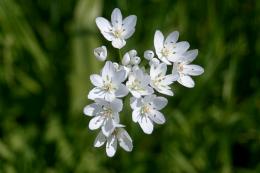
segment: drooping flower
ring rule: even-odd
[[[182,85],[189,88],[193,88],[195,85],[194,80],[189,76],[196,76],[201,75],[204,71],[204,69],[200,66],[192,64],[190,64],[196,57],[198,54],[198,50],[196,49],[194,50],[192,50],[185,52],[179,60],[173,64],[173,67],[172,74],[176,76],[177,74],[178,76],[178,77],[177,81]]]
[[[151,64],[150,71],[151,83],[150,83],[153,88],[160,93],[171,96],[173,96],[173,92],[171,91],[171,87],[168,85],[170,85],[175,81],[178,79],[178,75],[171,75],[173,74],[166,75],[167,70],[167,66],[165,63],[161,63],[157,65]]]
[[[134,122],[138,122],[144,133],[149,134],[151,134],[153,130],[154,126],[154,123],[158,124],[162,124],[165,123],[165,119],[163,114],[158,110],[160,110],[166,106],[168,102],[166,98],[162,97],[158,97],[153,94],[152,95],[144,96],[146,97],[137,99],[139,98],[132,97],[130,101],[131,103],[131,107],[133,110],[132,115],[132,119]]]
[[[107,57],[107,48],[104,46],[99,47],[94,49],[94,54],[97,59],[97,60],[101,61],[105,61]]]
[[[101,130],[95,140],[94,145],[96,147],[100,147],[104,145],[106,142],[106,152],[107,156],[112,157],[115,155],[117,148],[117,143],[119,143],[119,146],[128,152],[132,151],[133,147],[132,140],[128,133],[127,132],[123,127],[122,125],[116,125],[118,126],[110,136],[105,136]]]
[[[116,124],[118,124],[120,119],[119,118],[119,112],[121,112],[123,107],[123,105],[122,100],[118,99],[114,99],[113,101],[109,102],[103,99],[95,99],[95,103],[88,105],[84,108],[84,113],[85,115],[93,117],[90,121],[89,124],[89,129],[91,130],[95,130],[100,128],[101,126],[102,132],[105,136],[109,136],[114,130],[116,128]]]
[[[184,41],[180,42],[177,42],[179,35],[180,34],[176,31],[173,32],[168,35],[164,41],[164,36],[161,31],[157,30],[155,33],[154,40],[154,45],[156,52],[157,55],[159,59],[168,65],[169,65],[173,64],[170,62],[174,62],[179,58],[180,54],[182,54],[186,51],[188,50],[189,46],[190,46],[188,42]]]
[[[102,98],[109,101],[113,100],[113,99],[118,97],[119,98],[126,96],[129,92],[127,88],[122,82],[124,82],[126,75],[125,76],[126,71],[122,69],[118,71],[115,67],[111,61],[107,61],[104,67],[103,67],[101,75],[96,74],[90,75],[90,79],[92,83],[95,87],[89,92],[88,97],[88,98],[93,100],[97,98]]]
[[[150,82],[150,76],[144,72],[144,71],[139,68],[133,68],[133,71],[130,72],[128,78],[128,82],[127,80],[126,85],[129,90],[134,97],[139,98],[142,96],[147,95],[149,95],[153,93],[154,92],[152,88],[149,86]]]
[[[135,31],[135,29],[137,18],[135,15],[131,15],[123,19],[122,16],[120,9],[116,8],[115,8],[112,13],[111,18],[111,23],[106,19],[102,17],[97,17],[96,19],[96,23],[98,27],[102,34],[107,40],[112,42],[113,47],[120,49],[125,46],[126,42],[125,40],[132,36]]]

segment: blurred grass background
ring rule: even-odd
[[[260,1],[254,0],[214,0],[194,0],[186,1],[164,0],[115,0],[109,1],[95,0],[0,0],[0,173],[19,173],[42,172],[50,173],[63,172],[85,172],[96,173],[120,172],[129,173],[159,172],[184,173],[260,173],[260,167],[260,33]],[[169,104],[164,111],[167,121],[165,125],[157,127],[152,135],[144,135],[137,124],[131,123],[131,112],[127,111],[121,117],[134,141],[134,150],[129,154],[119,149],[113,159],[106,157],[104,148],[96,149],[92,146],[97,132],[87,130],[89,119],[83,115],[82,110],[85,105],[91,103],[85,98],[91,87],[89,77],[90,73],[97,73],[103,64],[96,61],[92,53],[94,48],[103,44],[111,48],[110,43],[103,39],[96,26],[94,20],[98,16],[104,16],[108,19],[114,7],[119,7],[125,16],[135,13],[138,17],[136,32],[128,41],[124,51],[136,48],[141,56],[146,49],[153,49],[153,36],[156,29],[160,29],[166,34],[177,29],[180,33],[180,40],[189,40],[192,49],[199,48],[199,55],[194,63],[202,65],[205,69],[205,73],[201,76],[195,78],[196,86],[193,90],[174,84],[175,97],[169,98]],[[110,58],[117,58],[115,52],[109,52]]]

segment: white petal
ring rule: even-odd
[[[122,100],[118,99],[114,99],[110,104],[110,106],[113,112],[120,112],[121,111],[123,107],[123,103]]]
[[[132,109],[136,109],[141,107],[142,103],[141,104],[141,99],[138,99],[134,97],[131,97],[130,100],[130,105]]]
[[[106,80],[108,78],[112,78],[112,77],[114,74],[116,70],[112,62],[110,61],[106,61],[106,62],[102,70],[102,76],[103,80]]]
[[[153,107],[157,110],[161,110],[163,108],[168,104],[168,100],[166,98],[162,97],[157,97],[155,98],[154,98],[152,103]]]
[[[108,137],[106,145],[106,150],[107,156],[112,157],[115,155],[117,148],[117,140],[115,136],[116,135],[111,135],[113,136]]]
[[[100,131],[94,142],[94,147],[100,147],[106,142],[106,138],[105,135],[101,132],[103,131]]]
[[[178,80],[179,83],[184,86],[189,88],[193,88],[195,84],[193,80],[190,76],[185,75],[181,75],[179,79]]]
[[[201,66],[195,65],[183,65],[183,73],[188,75],[195,76],[201,75],[204,71],[204,70]]]
[[[158,92],[169,96],[173,96],[175,94],[169,89],[162,88],[159,90],[157,89]]]
[[[178,76],[177,75],[173,75],[172,74],[164,76],[164,78],[161,82],[162,85],[170,85],[171,84],[178,79]]]
[[[124,150],[129,152],[132,151],[133,147],[132,140],[128,133],[127,132],[127,131],[122,128],[120,128],[118,134],[118,138],[119,144]]]
[[[112,28],[111,24],[110,23],[108,20],[102,17],[97,17],[96,19],[96,23],[98,27],[100,30],[100,31],[109,32]]]
[[[133,122],[136,122],[134,123],[138,122],[138,121],[140,117],[140,109],[136,109],[134,110],[133,110],[132,114],[132,118]]]
[[[118,49],[120,49],[125,46],[126,42],[124,39],[118,38],[116,38],[112,40],[112,46]]]
[[[183,58],[180,58],[182,59],[180,60],[185,62],[185,64],[189,64],[191,62],[196,58],[198,54],[198,50],[196,49],[188,51],[183,54]]]
[[[114,100],[115,98],[115,94],[114,93],[106,92],[104,93],[104,97],[103,97],[105,100],[110,102]]]
[[[92,74],[90,77],[91,82],[94,86],[101,87],[103,86],[103,80],[101,76],[96,74]]]
[[[113,26],[118,27],[122,25],[122,15],[120,9],[116,8],[115,8],[112,13],[111,16],[111,21]]]
[[[104,121],[104,125],[102,127],[102,131],[105,136],[107,136],[111,135],[115,128],[113,121],[111,118],[109,118]]]
[[[165,118],[163,114],[160,112],[155,110],[153,111],[152,112],[149,116],[150,119],[151,117],[151,120],[158,124],[162,124],[165,123]]]
[[[125,80],[126,72],[123,68],[122,70],[120,70],[114,73],[114,76],[112,78],[113,82],[114,82],[118,83],[116,84],[121,83]]]
[[[149,61],[153,59],[154,57],[154,52],[151,50],[146,50],[144,53],[144,58],[148,60]]]
[[[186,41],[181,41],[183,42],[179,42],[175,44],[176,48],[175,47],[176,52],[181,53],[185,53],[183,52],[187,51],[190,46],[190,44]]]
[[[104,121],[104,118],[101,116],[96,116],[90,120],[89,125],[89,129],[91,130],[95,130],[99,128],[100,128]]]
[[[169,45],[170,44],[171,45],[175,43],[176,43],[177,39],[178,41],[179,36],[179,32],[177,31],[173,31],[175,32],[170,33],[167,37],[165,41],[165,44]]]
[[[121,97],[119,98],[124,97],[129,93],[129,92],[128,88],[123,84],[119,84],[117,91],[115,93],[116,97]]]
[[[155,32],[154,41],[154,45],[156,52],[156,53],[160,52],[163,47],[164,37],[162,33],[160,33],[162,32],[158,30]],[[157,55],[159,56],[158,53]]]
[[[88,99],[94,100],[94,99],[98,98],[102,98],[104,95],[103,91],[99,88],[97,87],[94,88],[90,91],[88,95]]]
[[[135,15],[131,15],[127,17],[123,20],[123,27],[125,31],[123,32],[123,36],[126,40],[127,39],[132,36],[135,30],[135,29],[137,18]]]
[[[93,116],[98,112],[101,110],[101,106],[95,103],[93,103],[84,107],[84,111],[83,111],[85,115],[92,116]]]
[[[172,64],[167,58],[163,56],[164,57],[160,57],[158,56],[161,61],[168,65],[171,65]]]
[[[141,117],[138,122],[140,125],[144,133],[149,134],[151,134],[153,130],[153,124],[151,120],[147,117]]]

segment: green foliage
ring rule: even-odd
[[[12,173],[45,172],[51,173],[62,172],[108,172],[141,173],[146,172],[199,173],[203,172],[208,173],[260,173],[260,82],[259,78],[260,70],[260,1],[238,1],[234,0],[224,1],[197,0],[189,1],[155,0],[116,0],[110,1],[94,0],[0,0],[0,172]],[[195,79],[196,85],[194,89],[188,89],[177,85],[173,88],[176,94],[169,101],[167,108],[163,110],[167,120],[165,125],[157,127],[152,135],[145,135],[137,125],[131,122],[131,113],[128,107],[122,115],[123,124],[127,124],[130,134],[134,140],[134,150],[130,154],[119,149],[114,158],[107,158],[103,149],[94,149],[93,142],[97,133],[87,129],[89,118],[85,117],[82,112],[83,106],[89,103],[86,96],[90,88],[89,74],[97,73],[103,64],[96,61],[93,55],[93,48],[103,44],[112,49],[109,43],[103,39],[94,22],[95,17],[102,16],[109,17],[114,7],[120,7],[124,15],[136,14],[138,18],[136,33],[129,39],[124,51],[136,48],[141,56],[144,50],[153,48],[153,36],[156,29],[162,30],[165,34],[175,30],[181,31],[180,40],[189,40],[192,49],[199,48],[199,55],[195,63],[205,66],[205,73]],[[116,59],[117,52],[113,51],[108,57]]]

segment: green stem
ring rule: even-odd
[[[120,61],[121,64],[122,61],[122,55],[120,49],[118,49],[118,53]]]

